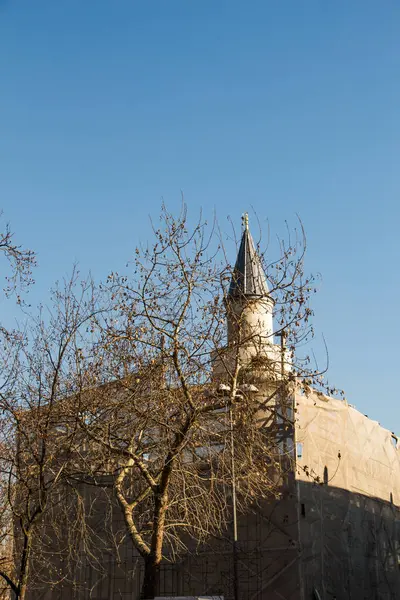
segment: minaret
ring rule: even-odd
[[[252,355],[255,349],[262,351],[263,346],[273,344],[273,310],[274,302],[270,296],[266,277],[258,254],[255,247],[249,228],[247,212],[242,216],[243,226],[243,232],[239,250],[226,301],[228,326],[228,345],[238,343],[253,347]]]

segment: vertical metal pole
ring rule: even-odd
[[[283,419],[283,428],[286,432],[287,422],[287,416],[286,395],[284,392],[284,385],[285,367],[284,363],[285,353],[285,343],[286,333],[283,329],[280,335],[281,341],[281,351],[280,355],[281,361],[281,387],[280,400],[281,408]],[[283,433],[283,444],[282,442],[283,450],[283,460],[286,464],[286,457],[288,446],[287,442],[286,433]]]
[[[280,332],[281,344],[281,378],[283,382],[284,374],[284,363],[285,343],[285,339],[286,335],[283,329],[281,333]]]
[[[232,500],[233,522],[233,578],[234,600],[239,600],[239,590],[238,567],[238,549],[237,545],[238,541],[237,526],[237,514],[236,491],[235,461],[234,444],[234,433],[233,410],[232,401],[231,399],[229,411],[230,422],[231,462],[232,484]]]

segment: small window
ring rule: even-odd
[[[296,445],[296,450],[297,458],[302,458],[303,454],[303,443],[301,442],[297,442]]]

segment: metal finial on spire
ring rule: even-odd
[[[242,222],[244,230],[245,231],[249,231],[249,219],[248,214],[246,211],[242,216]]]

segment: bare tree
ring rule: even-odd
[[[157,595],[161,563],[227,529],[235,512],[245,510],[252,503],[280,494],[282,483],[292,467],[293,448],[290,443],[294,417],[292,388],[298,383],[305,390],[318,382],[320,373],[306,356],[298,357],[298,345],[312,335],[309,299],[314,289],[313,278],[304,276],[305,238],[301,226],[299,236],[282,245],[279,260],[268,265],[250,237],[245,219],[238,261],[232,268],[226,259],[221,235],[214,221],[210,227],[202,220],[190,228],[185,206],[177,219],[163,207],[160,228],[154,228],[154,245],[137,249],[131,278],[113,273],[98,290],[88,281],[76,292],[77,277],[53,294],[53,308],[18,335],[6,336],[1,368],[5,375],[0,397],[1,421],[0,460],[4,490],[1,514],[18,527],[4,530],[14,541],[14,562],[5,555],[0,575],[19,599],[42,584],[78,583],[73,570],[88,561],[100,572],[101,551],[117,551],[121,533],[114,534],[111,515],[108,524],[93,525],[89,513],[107,504],[110,516],[117,502],[127,532],[144,563],[143,599]],[[281,345],[273,343],[276,334],[281,335]]]
[[[7,295],[9,295],[17,290],[23,290],[33,283],[32,270],[36,263],[36,258],[35,254],[32,250],[26,249],[15,243],[14,236],[8,223],[6,223],[4,229],[0,233],[0,249],[9,264],[10,272],[6,277],[7,283],[4,290]],[[17,297],[18,301],[22,300],[19,295]],[[3,215],[0,211],[0,217]]]
[[[283,470],[289,467],[291,449],[283,447],[276,435],[277,420],[287,435],[293,425],[293,408],[289,399],[282,409],[282,398],[290,398],[288,391],[296,380],[307,386],[318,378],[318,371],[310,369],[305,358],[301,364],[296,364],[296,344],[310,335],[308,299],[313,290],[311,279],[303,274],[304,236],[282,248],[282,255],[278,261],[266,267],[271,287],[264,298],[257,290],[250,298],[238,283],[243,274],[238,266],[231,268],[224,259],[220,236],[214,222],[210,229],[201,219],[192,229],[188,224],[185,206],[177,219],[163,207],[160,228],[154,228],[155,242],[153,246],[136,250],[133,279],[113,273],[103,291],[109,294],[113,307],[106,320],[98,319],[95,324],[97,344],[95,356],[80,359],[81,391],[70,405],[71,414],[81,414],[80,427],[91,449],[81,471],[93,485],[109,486],[116,496],[132,541],[145,562],[142,598],[154,598],[159,588],[159,570],[163,558],[170,560],[193,539],[197,543],[226,528],[232,514],[232,496],[238,510],[244,510],[250,503],[279,493]],[[274,346],[272,328],[266,333],[257,320],[253,328],[249,314],[261,300],[274,310],[285,343],[280,347]],[[255,384],[255,371],[267,385],[260,391]],[[231,333],[227,339],[224,325],[227,312]],[[255,278],[264,277],[257,261]],[[262,260],[253,247],[253,260]],[[226,285],[231,279],[232,293]],[[289,460],[282,460],[282,452]]]
[[[36,263],[36,257],[34,252],[15,243],[14,236],[7,222],[0,234],[0,251],[4,256],[9,267],[8,272],[5,276],[6,282],[4,289],[6,296],[10,296],[15,292],[17,296],[17,303],[21,303],[20,292],[25,290],[33,283],[32,270]],[[12,582],[9,576],[13,568],[12,524],[10,522],[10,514],[8,508],[12,485],[7,477],[0,477],[0,567],[6,576],[0,586],[1,597],[7,597],[9,586]],[[7,380],[10,373],[10,365],[14,356],[15,344],[19,335],[15,332],[7,330],[4,326],[0,326],[0,334],[2,338],[2,347],[4,352],[2,358],[2,367],[6,369],[1,371],[1,381]],[[3,433],[2,437],[1,455],[5,452],[4,438],[9,435],[9,424],[2,418],[1,425]],[[1,471],[3,471],[4,464],[1,460]],[[0,218],[3,214],[0,210]]]
[[[11,335],[4,331],[0,355],[0,366],[2,374],[2,384],[0,388],[0,528],[2,535],[0,547],[0,577],[16,598],[23,600],[29,590],[46,581],[50,586],[67,577],[66,570],[59,565],[72,550],[67,527],[64,531],[63,549],[57,545],[54,533],[62,521],[62,514],[69,513],[68,527],[74,531],[75,542],[79,539],[76,523],[81,516],[76,509],[76,497],[72,503],[69,498],[74,491],[68,484],[68,476],[74,468],[74,450],[76,425],[64,418],[63,400],[75,392],[76,386],[71,374],[71,364],[75,365],[90,320],[98,310],[92,282],[88,281],[79,286],[76,273],[63,287],[54,289],[52,309],[43,309],[37,318],[29,317],[22,331]]]

